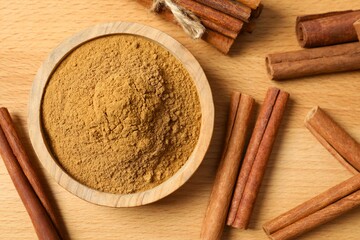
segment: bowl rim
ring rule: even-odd
[[[200,165],[210,144],[212,136],[214,124],[214,105],[210,87],[204,72],[200,65],[193,55],[182,45],[177,41],[163,32],[154,28],[142,24],[127,22],[114,22],[110,23],[99,24],[77,33],[64,41],[52,51],[42,64],[34,78],[29,101],[28,124],[30,139],[36,154],[44,167],[56,181],[60,185],[68,191],[80,198],[89,202],[99,205],[114,207],[129,207],[145,205],[156,201],[167,196],[182,186],[194,173]],[[41,108],[44,91],[50,77],[60,63],[75,49],[86,42],[97,38],[115,34],[125,34],[141,36],[153,41],[165,48],[182,63],[189,73],[196,87],[200,103],[202,116],[199,137],[196,146],[185,164],[171,177],[159,185],[146,191],[129,194],[115,194],[103,192],[93,189],[75,180],[60,166],[48,147],[43,134],[41,123]]]

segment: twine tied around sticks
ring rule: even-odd
[[[162,9],[166,7],[167,8],[172,12],[176,20],[187,34],[188,34],[194,39],[198,39],[202,37],[202,36],[205,32],[205,28],[201,23],[200,19],[194,15],[191,11],[186,10],[186,9],[181,7],[176,4],[171,0],[154,0],[152,6],[151,11],[158,13],[162,11]]]

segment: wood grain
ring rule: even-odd
[[[261,227],[263,223],[292,208],[350,177],[350,173],[324,149],[304,126],[303,119],[313,106],[320,105],[348,132],[360,142],[360,127],[359,123],[360,109],[360,72],[343,73],[305,78],[282,82],[273,82],[268,80],[264,63],[266,53],[299,50],[295,34],[295,22],[296,16],[314,13],[360,8],[360,2],[351,0],[335,1],[328,0],[316,1],[310,0],[296,1],[274,0],[263,0],[265,7],[253,34],[241,36],[228,56],[223,55],[203,41],[193,41],[175,25],[155,16],[134,1],[129,0],[83,1],[38,1],[21,0],[8,1],[0,0],[0,105],[8,107],[12,114],[28,150],[35,157],[30,144],[27,126],[28,102],[32,82],[40,65],[52,50],[65,39],[87,27],[101,23],[119,21],[139,22],[160,29],[182,43],[195,56],[202,66],[210,83],[214,97],[216,114],[213,140],[205,159],[195,175],[181,188],[169,196],[153,204],[135,208],[117,209],[98,206],[81,200],[59,186],[36,159],[34,163],[45,179],[62,215],[72,239],[158,239],[162,240],[175,239],[198,239],[225,137],[227,115],[231,92],[236,90],[253,96],[260,105],[268,87],[277,86],[289,92],[291,96],[287,113],[284,118],[269,163],[250,224],[252,230],[242,231],[226,228],[222,239],[238,239],[259,240],[267,238]],[[2,161],[0,161],[0,239],[36,239],[36,235],[29,219]],[[299,238],[301,240],[327,240],[337,239],[356,240],[360,238],[360,210],[357,209]]]

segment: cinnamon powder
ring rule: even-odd
[[[180,62],[164,48],[153,42],[142,37],[127,35],[114,35],[91,40],[76,49],[62,61],[50,78],[44,94],[41,113],[43,129],[52,153],[64,170],[79,182],[99,191],[124,194],[143,191],[156,186],[168,179],[182,167],[195,147],[199,133],[201,116],[200,105],[195,86],[189,74]]]

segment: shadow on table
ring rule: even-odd
[[[286,20],[278,9],[275,9],[265,5],[263,10],[259,18],[253,20],[255,24],[255,30],[251,33],[247,33],[247,32],[239,34],[232,47],[229,53],[229,56],[237,56],[242,54],[245,49],[249,49],[254,42],[262,41],[268,37],[268,36],[273,34],[273,29],[275,29],[282,25]],[[294,30],[295,28],[295,18],[294,20]],[[264,57],[267,53],[264,53]],[[295,33],[294,36],[295,39]]]

